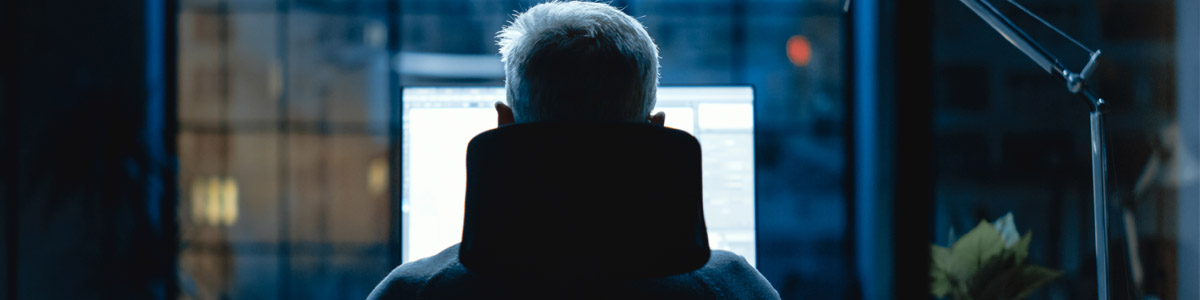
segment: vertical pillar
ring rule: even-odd
[[[1178,157],[1180,174],[1176,174],[1179,179],[1177,221],[1178,299],[1200,299],[1200,216],[1200,186],[1200,178],[1196,177],[1200,171],[1195,164],[1200,158],[1200,20],[1195,17],[1200,14],[1200,3],[1194,0],[1176,0],[1176,19],[1177,99],[1177,120],[1179,128]]]
[[[864,299],[916,299],[929,297],[928,280],[931,204],[933,199],[932,148],[932,2],[923,0],[904,1],[903,5],[894,2],[875,0],[853,0],[851,10],[853,21],[853,53],[854,191],[856,264]]]
[[[891,283],[893,272],[892,268],[890,219],[891,215],[890,183],[887,178],[890,162],[884,154],[891,146],[886,137],[891,134],[884,125],[887,110],[882,107],[885,103],[881,100],[880,67],[880,0],[853,0],[851,9],[853,28],[852,38],[853,42],[853,117],[854,126],[853,135],[854,195],[855,261],[863,299],[893,299]]]

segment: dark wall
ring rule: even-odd
[[[5,261],[2,299],[126,299],[165,298],[173,293],[175,234],[174,210],[175,192],[173,105],[170,74],[171,50],[164,32],[174,32],[170,1],[48,1],[6,1],[0,9],[0,38],[6,45],[0,57],[0,98],[3,102],[4,158],[3,184]]]

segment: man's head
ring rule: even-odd
[[[618,9],[604,3],[584,2],[556,2],[539,4],[520,14],[496,35],[506,74],[507,105],[497,103],[500,123],[573,120],[584,121],[652,122],[662,124],[663,115],[649,116],[654,106],[659,68],[657,48],[641,23]]]

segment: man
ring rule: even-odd
[[[657,48],[643,26],[634,18],[607,4],[571,1],[542,3],[519,15],[497,35],[506,74],[507,103],[496,102],[499,126],[517,123],[566,121],[648,123],[663,125],[666,114],[649,115],[655,103],[659,67]],[[460,262],[460,245],[455,245],[434,256],[399,266],[376,287],[368,299],[481,298],[531,298],[588,296],[602,298],[647,297],[677,299],[778,299],[778,294],[766,280],[740,256],[727,251],[713,250],[704,266],[664,276],[623,280],[553,280],[553,274],[539,279],[490,277],[476,274]],[[545,290],[566,291],[566,295],[552,293]],[[583,288],[597,293],[579,293]]]

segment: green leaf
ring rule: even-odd
[[[989,282],[976,299],[1020,299],[1025,298],[1044,285],[1061,276],[1064,272],[1035,265],[1024,265],[1015,267],[1005,271]]]
[[[952,259],[949,265],[949,271],[951,278],[961,282],[965,282],[975,275],[976,271],[995,256],[999,255],[1004,248],[1004,242],[999,232],[989,223],[982,220],[977,226],[958,240],[950,249]]]
[[[985,290],[986,286],[998,278],[1002,277],[1005,272],[1017,266],[1014,262],[1016,257],[1009,251],[1005,251],[1000,254],[984,262],[966,283],[966,288],[971,292],[973,299],[988,299],[979,293]]]
[[[947,276],[946,272],[939,270],[931,270],[931,283],[930,290],[932,294],[936,297],[940,298],[944,297],[951,292],[952,285],[950,280]]]
[[[951,256],[949,248],[941,247],[935,245],[931,245],[931,258],[930,275],[931,284],[930,289],[932,294],[939,298],[945,297],[951,290],[953,285],[948,273]]]
[[[1015,263],[1018,265],[1023,264],[1025,260],[1028,256],[1028,249],[1031,242],[1032,231],[1027,231],[1020,239],[1010,250],[1014,252],[1016,259]]]
[[[1028,296],[1041,287],[1057,278],[1062,276],[1063,272],[1058,270],[1043,267],[1034,265],[1025,265],[1022,270],[1019,284],[1025,285],[1024,289],[1019,293],[1009,298],[1010,299],[1021,299]]]
[[[952,259],[951,251],[949,248],[931,245],[931,256],[933,264],[932,267],[944,271],[949,271]]]

